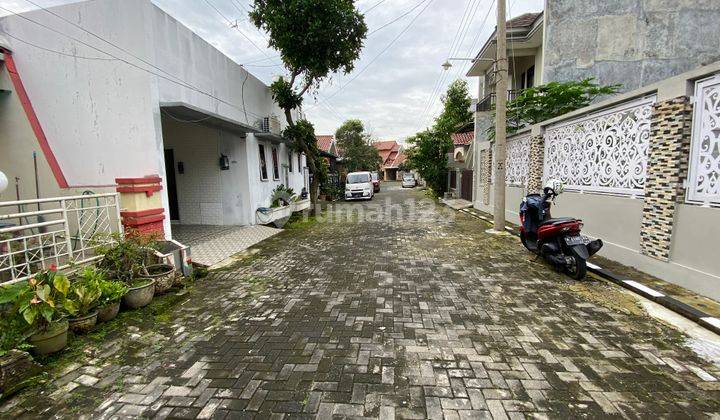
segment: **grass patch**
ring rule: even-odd
[[[316,216],[309,212],[297,212],[292,215],[284,227],[285,230],[291,230],[306,229],[315,224],[316,222]]]

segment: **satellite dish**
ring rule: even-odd
[[[7,189],[9,183],[8,180],[7,176],[2,172],[0,170],[0,193],[1,193]]]

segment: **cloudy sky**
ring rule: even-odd
[[[449,57],[469,57],[474,55],[494,29],[496,4],[494,0],[357,0],[357,8],[365,13],[369,31],[362,54],[353,73],[346,75],[336,75],[324,83],[320,90],[306,99],[305,109],[318,134],[331,134],[345,119],[360,118],[376,138],[401,140],[429,125],[440,110],[440,94],[452,80],[462,77],[470,63],[456,61],[453,68],[444,73],[440,65]],[[277,52],[267,48],[267,39],[246,20],[252,0],[151,0],[156,4],[240,64],[244,64],[249,71],[267,83],[283,72]],[[508,17],[542,9],[543,0],[508,0]],[[36,8],[26,0],[0,0],[0,6],[18,12]],[[43,7],[72,2],[68,0],[30,0]],[[471,93],[476,94],[476,81],[471,79]],[[8,13],[0,9],[0,15]]]

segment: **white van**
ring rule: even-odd
[[[363,199],[372,200],[374,193],[374,188],[372,180],[372,176],[370,172],[352,172],[347,175],[345,189],[345,200],[354,200]]]

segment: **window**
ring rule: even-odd
[[[261,144],[259,146],[260,172],[261,180],[267,180],[268,178],[267,165],[265,151],[265,146]]]
[[[520,77],[520,89],[524,89],[527,87],[526,82],[526,74],[527,73],[523,72]]]
[[[293,171],[293,166],[292,159],[293,161],[292,151],[289,151],[288,154],[288,169],[291,174]]]
[[[275,180],[279,180],[280,178],[279,166],[277,150],[274,146],[272,149],[273,170],[274,181]]]
[[[526,88],[532,88],[534,85],[534,78],[535,66],[531,66],[527,71],[527,76]]]

